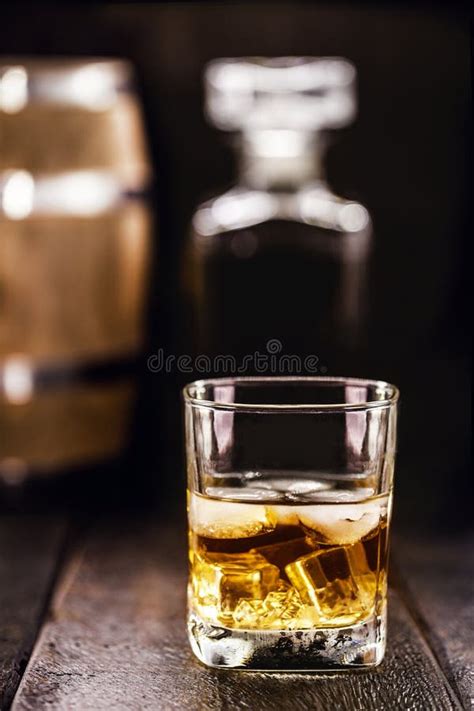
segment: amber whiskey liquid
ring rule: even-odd
[[[320,630],[337,645],[337,634],[382,615],[386,589],[388,495],[358,499],[357,490],[351,492],[335,490],[315,502],[304,495],[291,502],[280,503],[276,495],[266,502],[229,500],[229,496],[238,496],[238,489],[221,489],[225,496],[221,499],[195,494],[189,497],[190,539],[190,568],[189,607],[194,620],[212,627],[216,636],[220,628],[225,639],[226,630],[242,631],[244,637],[256,632],[269,642],[272,632],[288,642],[306,641],[302,662],[314,650],[314,640]]]

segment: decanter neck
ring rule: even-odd
[[[240,138],[239,163],[240,182],[254,189],[267,190],[294,190],[309,182],[324,181],[322,158],[324,153],[321,138],[317,133],[313,132],[290,130],[254,130],[244,132]]]

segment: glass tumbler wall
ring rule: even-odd
[[[188,613],[188,632],[191,645],[199,660],[211,666],[247,669],[316,670],[374,666],[381,662],[385,650],[388,542],[396,442],[397,389],[385,382],[338,378],[240,378],[199,381],[185,388],[190,571]]]

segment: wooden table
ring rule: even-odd
[[[184,523],[124,517],[71,524],[58,517],[9,515],[0,519],[0,706],[18,711],[37,709],[119,710],[124,709],[200,709],[303,710],[430,709],[442,710],[470,708],[473,676],[473,591],[470,558],[473,540],[462,537],[428,543],[402,538],[392,544],[396,559],[390,594],[389,641],[384,665],[374,671],[331,674],[270,674],[206,669],[195,660],[187,643],[184,622],[186,564]]]

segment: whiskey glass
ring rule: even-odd
[[[261,670],[299,671],[338,670],[376,666],[383,660],[386,634],[388,534],[391,514],[398,392],[396,387],[382,381],[324,377],[264,377],[203,380],[189,384],[184,391],[186,430],[190,572],[188,591],[188,634],[193,651],[201,662],[213,667]]]

